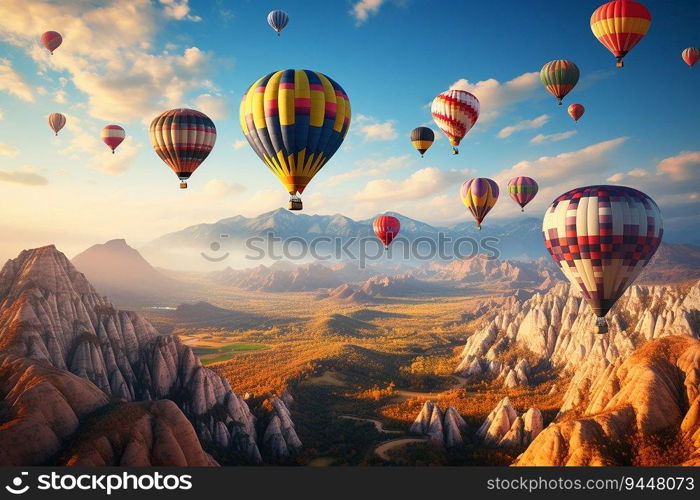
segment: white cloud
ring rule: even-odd
[[[206,197],[210,199],[221,199],[245,192],[246,187],[237,183],[231,183],[218,179],[213,179],[206,184],[203,189],[203,192]]]
[[[673,181],[685,181],[696,178],[700,168],[700,150],[693,152],[681,152],[679,155],[665,159],[659,163],[657,170],[659,174],[667,174]]]
[[[54,93],[54,101],[57,103],[61,104],[65,104],[66,102],[66,92],[63,90],[59,90]]]
[[[8,172],[0,169],[0,182],[19,184],[27,186],[42,186],[48,184],[48,180],[43,176],[39,174],[30,166],[25,166],[17,170]]]
[[[0,119],[1,121],[4,117],[4,113],[2,109],[0,109]]]
[[[20,150],[16,147],[0,142],[0,156],[15,157],[19,154]]]
[[[513,125],[507,126],[500,130],[496,137],[501,138],[505,138],[510,137],[513,133],[525,130],[538,129],[545,125],[550,120],[550,116],[546,114],[543,114],[531,120],[523,120]]]
[[[368,142],[375,141],[387,141],[396,139],[399,135],[394,127],[395,120],[389,120],[380,122],[374,118],[366,115],[358,114],[354,121],[356,125],[353,129],[355,133],[362,136],[364,141]]]
[[[383,200],[389,196],[392,201],[411,200],[423,199],[438,193],[450,186],[462,181],[468,172],[458,170],[443,171],[433,167],[428,167],[416,171],[407,179],[400,181],[388,179],[378,179],[368,182],[364,188],[353,197],[358,201],[365,201],[369,202]]]
[[[376,15],[384,2],[384,0],[360,0],[355,3],[350,10],[350,14],[356,19],[356,23],[358,26],[367,21],[370,15]]]
[[[233,149],[236,150],[240,149],[248,145],[248,141],[245,139],[241,139],[233,142],[232,145]]]
[[[533,144],[539,144],[551,142],[556,142],[567,139],[577,134],[577,131],[573,130],[564,132],[551,134],[539,134],[532,138],[529,142]]]
[[[493,78],[472,83],[465,79],[461,79],[453,83],[449,88],[454,89],[465,90],[475,95],[480,100],[480,115],[479,119],[480,123],[489,122],[495,118],[506,108],[514,104],[525,100],[536,94],[541,88],[539,73],[533,72],[523,74],[503,83]]]
[[[398,156],[393,156],[381,159],[370,158],[355,162],[355,169],[334,175],[326,180],[319,183],[319,186],[328,187],[334,187],[346,182],[357,178],[381,175],[387,171],[399,169],[405,166],[413,163],[409,154]]]
[[[0,91],[4,91],[13,96],[27,102],[35,102],[35,98],[31,87],[25,82],[23,77],[13,68],[12,63],[9,59],[0,59]]]
[[[228,119],[231,115],[232,106],[228,98],[224,96],[219,96],[208,94],[201,94],[194,101],[196,109],[206,114],[213,120],[221,120]]]
[[[160,2],[164,7],[164,12],[167,16],[177,20],[187,20],[197,22],[201,20],[201,17],[190,14],[190,7],[187,0],[160,0]]]
[[[154,8],[150,0],[133,0],[129,2],[112,2],[106,5],[71,2],[55,3],[44,0],[33,0],[31,9],[26,8],[25,0],[3,0],[0,4],[0,39],[25,49],[44,71],[49,70],[65,72],[76,89],[87,96],[87,113],[96,118],[125,122],[140,121],[148,122],[158,113],[169,107],[184,106],[191,92],[212,90],[213,85],[208,75],[211,69],[210,56],[196,47],[186,48],[181,54],[155,53],[149,50],[164,12]],[[64,42],[52,57],[35,41],[48,25],[64,34]]]

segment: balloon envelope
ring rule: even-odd
[[[691,67],[695,65],[700,58],[700,49],[695,47],[690,47],[685,49],[682,53],[682,57],[685,62]]]
[[[508,184],[508,191],[511,198],[517,203],[518,203],[523,211],[525,206],[535,197],[538,191],[538,186],[535,180],[529,177],[524,176],[520,176],[511,179]]]
[[[282,10],[273,10],[268,14],[267,19],[269,25],[276,31],[278,35],[287,24],[289,20],[287,13]]]
[[[422,156],[430,147],[434,141],[435,137],[433,130],[427,127],[416,127],[411,133],[410,138],[413,146]]]
[[[551,256],[560,266],[565,275],[573,285],[577,286],[596,315],[600,318],[604,317],[618,299],[639,274],[657,250],[663,235],[663,223],[659,208],[649,196],[635,189],[621,186],[597,185],[573,189],[559,196],[546,211],[542,227],[546,247]]]
[[[460,190],[460,197],[465,206],[468,208],[477,223],[477,228],[481,230],[481,223],[490,210],[495,206],[499,195],[499,188],[496,182],[487,178],[473,178],[464,182]]]
[[[41,37],[41,43],[52,55],[54,50],[55,50],[61,45],[62,41],[62,37],[60,33],[53,31],[48,31],[43,33]]]
[[[243,97],[239,112],[240,126],[250,145],[262,161],[278,178],[292,196],[302,193],[311,180],[339,149],[349,129],[351,118],[350,101],[342,87],[324,74],[308,70],[287,69],[271,73],[254,82]]]
[[[564,97],[574,88],[578,81],[580,76],[579,68],[573,62],[566,60],[554,60],[545,64],[542,68],[540,74],[540,78],[542,83],[548,91],[558,99],[560,106]]]
[[[651,15],[648,9],[642,4],[632,0],[614,0],[601,6],[593,12],[590,22],[592,32],[596,37],[617,59],[617,67],[623,67],[623,58],[646,34],[651,24]]]
[[[102,129],[101,136],[103,142],[114,152],[117,147],[122,143],[125,138],[125,130],[121,126],[117,125],[107,125]]]
[[[59,113],[51,113],[48,118],[48,123],[50,127],[55,133],[55,135],[58,135],[58,132],[64,127],[66,122],[66,118],[63,114]]]
[[[480,110],[480,104],[478,99],[472,94],[463,90],[448,90],[441,93],[435,97],[431,105],[431,110],[432,116],[436,124],[445,134],[448,138],[455,154],[458,153],[457,147],[465,136],[474,125],[478,119]]]
[[[187,188],[186,181],[207,157],[213,148],[216,140],[216,128],[211,119],[203,113],[195,110],[182,108],[167,111],[157,116],[151,123],[149,132],[152,145],[158,155],[176,174],[181,181],[181,188]]]
[[[571,104],[568,108],[568,114],[575,120],[573,121],[578,121],[583,115],[585,111],[585,109],[583,105],[579,104]]]
[[[389,245],[398,234],[400,230],[400,222],[396,217],[388,215],[383,215],[376,218],[373,223],[373,229],[376,235],[383,243],[386,249]]]

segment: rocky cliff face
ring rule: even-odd
[[[541,370],[552,366],[573,372],[578,382],[571,385],[577,389],[566,393],[564,411],[576,405],[594,377],[609,365],[627,357],[640,345],[649,340],[671,335],[681,335],[697,337],[700,333],[700,285],[647,286],[633,285],[618,302],[609,317],[610,331],[608,335],[597,335],[594,330],[595,317],[578,293],[567,284],[560,283],[546,293],[537,293],[528,299],[509,297],[496,315],[484,323],[482,327],[469,338],[462,352],[462,360],[455,372],[468,377],[496,377],[508,387],[527,384]],[[508,356],[508,363],[503,360],[505,351],[515,352],[516,356]]]
[[[254,419],[246,404],[231,389],[227,381],[202,365],[191,349],[172,336],[162,336],[145,320],[135,313],[116,310],[106,298],[100,296],[81,273],[77,271],[63,254],[51,246],[23,252],[17,259],[9,261],[0,272],[0,349],[3,353],[40,361],[88,380],[107,397],[127,401],[144,401],[167,399],[174,401],[192,423],[204,445],[241,460],[260,461],[260,454],[256,443]],[[171,418],[172,414],[152,405],[146,409],[153,419]]]
[[[513,407],[508,397],[504,397],[491,412],[478,430],[477,435],[486,445],[511,448],[528,446],[539,434],[543,428],[543,420],[541,412],[535,408],[531,408],[521,415]]]
[[[56,369],[41,361],[4,354],[0,358],[0,465],[39,465],[49,463],[72,465],[96,465],[152,466],[178,465],[205,466],[217,464],[202,448],[193,427],[177,406],[170,401],[141,402],[137,403],[110,402],[106,394],[89,381],[63,370]]]
[[[410,433],[427,435],[430,441],[441,446],[452,447],[457,446],[463,443],[463,434],[466,429],[466,423],[459,413],[454,407],[450,406],[444,412],[436,405],[431,401],[427,401],[416,418],[410,429]]]
[[[263,435],[263,447],[266,457],[279,460],[292,456],[303,446],[296,433],[294,423],[292,420],[288,405],[293,403],[291,396],[286,392],[283,397],[275,397],[271,400],[272,410],[270,414],[269,422]]]
[[[515,465],[575,466],[594,465],[700,465],[700,341],[686,336],[672,336],[648,342],[627,359],[607,368],[594,379],[588,391],[588,397],[578,418],[565,419],[546,428],[516,461]]]

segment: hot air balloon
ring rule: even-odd
[[[617,67],[624,67],[623,59],[626,55],[646,34],[651,24],[651,14],[645,6],[633,0],[614,0],[604,4],[594,11],[590,21],[591,29],[596,37],[617,59]]]
[[[114,155],[114,153],[116,148],[122,143],[125,138],[125,131],[121,126],[117,125],[107,125],[102,129],[101,136],[102,140],[111,150]]]
[[[579,104],[575,103],[577,104],[573,104],[569,105],[568,110],[568,114],[577,122],[583,115],[585,111],[585,109],[583,105]]]
[[[424,153],[428,150],[434,141],[435,136],[433,130],[427,127],[422,127],[422,126],[414,129],[411,133],[410,138],[413,146],[421,155],[423,158]]]
[[[463,183],[460,192],[460,196],[464,204],[469,210],[477,223],[477,229],[481,231],[481,223],[488,213],[495,205],[499,195],[499,189],[496,182],[487,178],[472,178]]]
[[[41,42],[44,47],[53,55],[53,51],[57,49],[61,45],[62,41],[62,37],[60,33],[53,31],[48,31],[43,33],[41,37]]]
[[[574,189],[559,196],[546,211],[542,226],[545,245],[551,256],[560,266],[565,275],[573,285],[577,286],[597,317],[598,333],[607,333],[605,316],[618,299],[644,268],[659,247],[663,233],[661,212],[655,202],[647,195],[635,189],[621,186],[597,185]]]
[[[286,12],[282,10],[273,10],[268,14],[267,19],[269,25],[276,31],[278,36],[284,27],[288,24],[289,18]]]
[[[693,47],[687,47],[682,53],[682,57],[685,62],[692,68],[700,58],[700,49]]]
[[[176,174],[181,181],[180,186],[181,190],[187,188],[187,180],[207,157],[213,148],[216,138],[216,128],[211,119],[203,113],[195,110],[182,108],[167,111],[154,118],[150,126],[150,137],[152,145],[158,155]]]
[[[538,186],[535,180],[529,177],[524,176],[520,176],[511,179],[508,184],[508,191],[511,198],[521,206],[521,211],[524,212],[524,208],[536,195],[538,191]]]
[[[400,231],[400,221],[395,217],[388,215],[381,215],[376,218],[373,223],[373,229],[377,237],[381,240],[387,250],[390,244]]]
[[[479,100],[472,94],[466,91],[460,90],[447,90],[436,96],[432,103],[431,108],[432,115],[434,120],[438,126],[445,134],[453,147],[453,154],[459,154],[457,147],[461,141],[478,120],[480,107]]]
[[[542,83],[548,91],[558,99],[558,104],[562,105],[563,98],[574,88],[578,81],[580,74],[579,69],[573,62],[565,60],[554,60],[545,64],[542,68],[540,74],[540,78]]]
[[[66,118],[63,114],[59,113],[51,113],[48,118],[48,123],[50,127],[55,133],[56,137],[59,131],[64,127],[66,122]]]
[[[287,69],[268,74],[255,82],[244,95],[240,107],[239,115],[241,128],[250,145],[264,163],[281,181],[291,196],[289,210],[302,210],[302,201],[296,194],[301,194],[314,176],[329,160],[340,147],[349,129],[351,117],[350,103],[347,95],[340,85],[325,75],[314,71]]]

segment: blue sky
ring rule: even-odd
[[[23,248],[53,242],[71,254],[95,242],[122,236],[137,246],[172,230],[241,213],[250,216],[284,205],[288,195],[243,141],[237,118],[239,97],[256,78],[279,68],[308,68],[328,74],[345,88],[354,109],[351,130],[342,148],[304,192],[307,213],[341,213],[358,219],[391,209],[433,223],[451,223],[467,217],[456,194],[462,181],[475,175],[493,177],[504,186],[511,175],[530,175],[540,181],[541,193],[529,208],[537,216],[557,194],[582,184],[612,182],[639,187],[658,201],[670,227],[691,224],[696,231],[700,185],[694,174],[700,166],[700,68],[688,69],[679,56],[684,47],[700,44],[700,3],[692,0],[645,0],[654,18],[650,32],[626,59],[625,69],[616,70],[613,57],[590,33],[589,17],[600,1],[555,2],[543,0],[488,2],[397,0],[212,1],[176,0],[101,2],[3,0],[0,12],[0,188],[6,206],[0,257],[9,258]],[[179,191],[175,175],[152,153],[146,126],[159,111],[180,106],[196,107],[212,116],[219,131],[214,151],[192,178],[188,192]],[[422,160],[406,138],[413,127],[430,124],[429,103],[435,95],[453,85],[470,90],[482,101],[482,116],[454,157],[445,138],[437,141]],[[537,74],[544,63],[555,58],[571,59],[582,71],[580,84],[564,101],[584,103],[587,114],[576,124],[541,86]],[[107,123],[120,123],[130,136],[113,158],[99,140],[99,130]],[[64,33],[65,42],[52,58],[38,46],[38,36],[49,28]],[[289,12],[290,22],[279,39],[266,23],[266,12],[279,7]],[[57,110],[69,116],[67,128],[55,139],[46,125],[46,115]],[[518,207],[504,195],[490,216],[495,219],[518,216]]]

